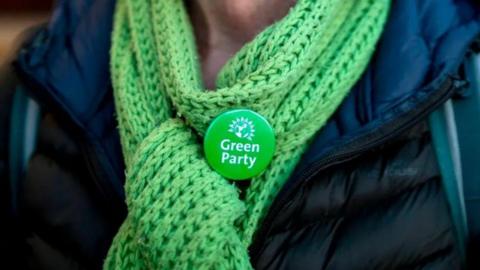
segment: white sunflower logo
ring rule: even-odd
[[[239,138],[243,138],[251,141],[253,139],[255,131],[255,128],[252,121],[247,118],[243,117],[239,117],[232,121],[233,122],[229,125],[229,129],[228,131],[234,134]]]

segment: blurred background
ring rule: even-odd
[[[7,61],[8,57],[13,51],[19,36],[22,32],[31,27],[47,21],[49,16],[49,13],[53,4],[53,0],[0,0],[0,65]]]

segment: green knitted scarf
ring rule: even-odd
[[[277,193],[291,173],[314,135],[327,121],[365,69],[386,20],[389,4],[388,0],[299,0],[286,16],[260,33],[254,40],[244,46],[223,68],[217,78],[217,89],[209,90],[204,89],[192,30],[183,0],[119,0],[116,8],[111,55],[111,70],[118,121],[126,167],[125,191],[129,214],[114,239],[104,265],[104,269],[251,269],[248,250],[255,232]],[[202,138],[211,120],[221,113],[236,108],[247,108],[262,114],[273,126],[277,140],[277,145],[272,162],[260,176],[253,178],[243,194],[235,184],[221,176],[209,167],[203,155]]]

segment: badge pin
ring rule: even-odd
[[[259,114],[251,110],[245,109],[236,109],[221,114],[212,121],[207,130],[204,139],[204,150],[207,161],[213,169],[226,178],[234,180],[243,180],[251,178],[261,174],[268,166],[272,160],[275,149],[275,137],[273,129],[266,119]]]

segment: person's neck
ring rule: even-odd
[[[201,63],[202,74],[205,86],[209,89],[215,89],[215,81],[218,73],[225,63],[243,46],[269,25],[285,16],[296,1],[294,0],[237,0],[190,0],[189,11],[195,34],[198,51],[200,57]]]

